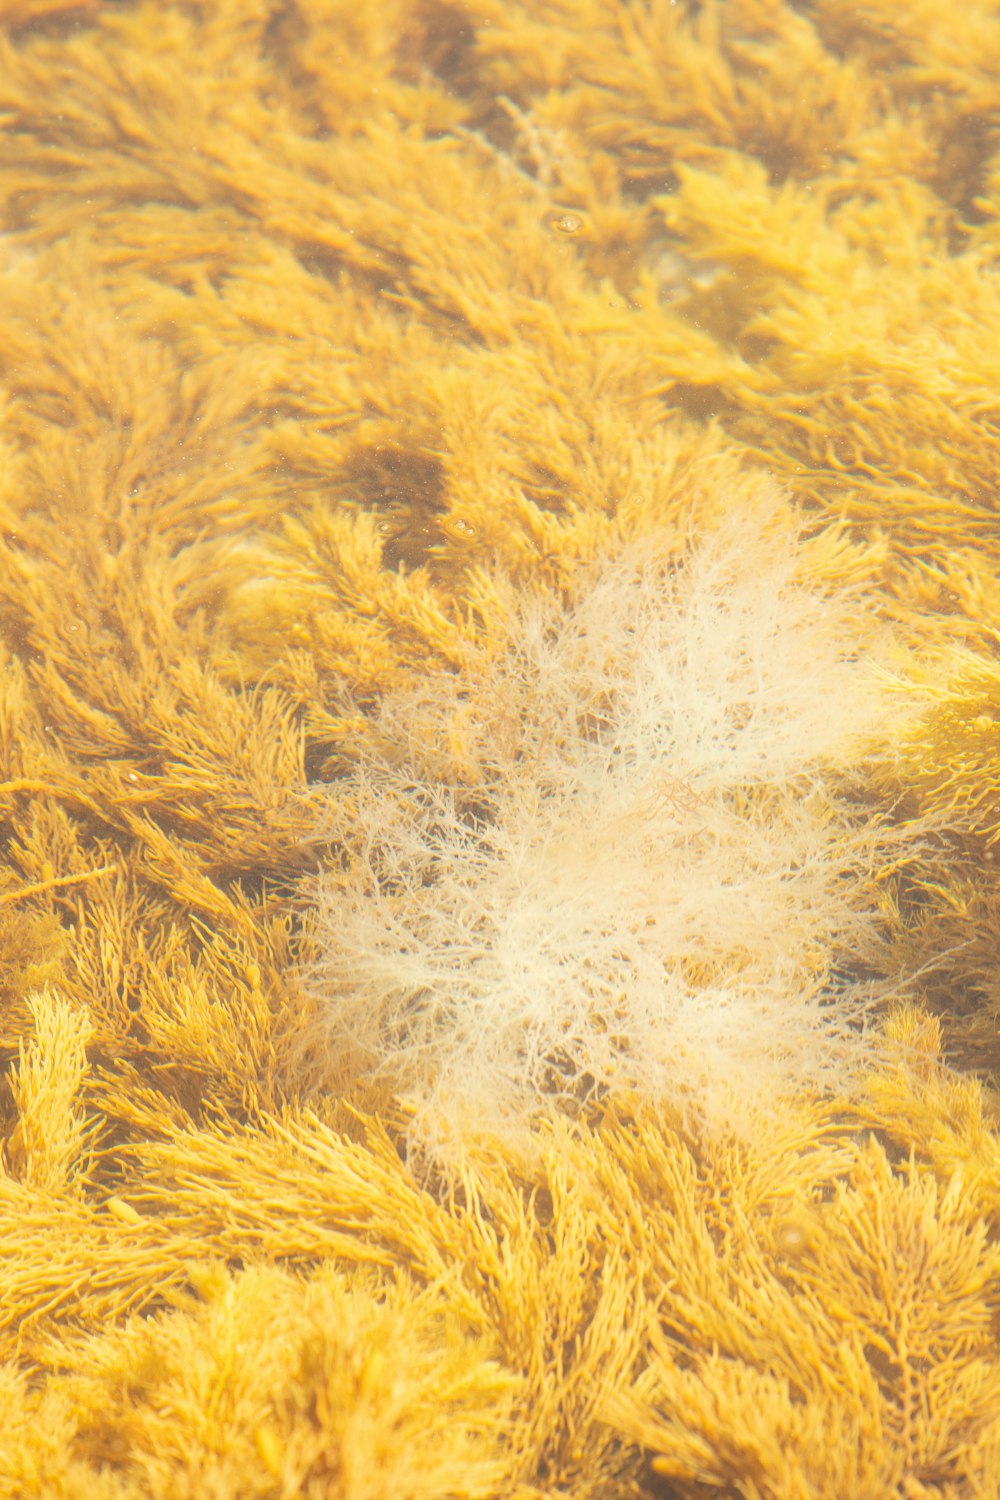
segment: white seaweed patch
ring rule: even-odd
[[[844,956],[868,951],[879,931],[872,877],[903,836],[846,795],[845,769],[877,748],[888,714],[869,652],[878,632],[855,596],[803,581],[800,539],[787,524],[754,514],[735,520],[679,558],[654,536],[594,568],[574,605],[512,591],[504,638],[461,678],[444,672],[384,701],[373,740],[348,780],[331,789],[333,834],[344,851],[344,867],[323,881],[320,907],[327,954],[318,973],[332,1044],[391,1081],[423,1112],[510,1122],[549,1102],[568,1109],[604,1089],[654,1095],[725,1121],[770,1105],[792,1090],[842,1088],[865,1053],[870,991],[840,977]]]

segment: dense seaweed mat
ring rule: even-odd
[[[1000,22],[991,3],[935,3],[310,0],[127,4],[6,0],[0,18],[0,1039],[5,1081],[0,1098],[0,1495],[79,1497],[748,1497],[990,1496],[1000,1490],[996,1068],[1000,698],[997,652]]]

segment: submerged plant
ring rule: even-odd
[[[567,1108],[609,1088],[640,1091],[727,1120],[798,1085],[838,1087],[864,1052],[871,989],[841,972],[872,948],[878,929],[874,866],[903,835],[863,809],[847,789],[846,765],[872,753],[886,715],[872,666],[879,632],[856,597],[802,581],[800,536],[771,513],[743,515],[680,555],[663,536],[624,547],[582,579],[571,603],[484,581],[485,608],[502,622],[462,675],[440,673],[387,697],[350,777],[336,787],[333,833],[344,856],[321,890],[327,955],[319,973],[333,1042],[367,1068],[389,1077],[419,1105],[495,1118],[523,1115],[548,1098]]]

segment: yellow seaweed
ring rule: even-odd
[[[992,1495],[1000,1484],[997,1351],[996,882],[997,398],[1000,32],[991,2],[689,0],[296,0],[97,4],[9,0],[0,19],[0,1037],[7,1084],[0,1099],[0,1495],[108,1497],[633,1496],[853,1497]],[[600,560],[651,541],[680,569],[703,538],[766,507],[795,534],[797,578],[811,597],[857,600],[847,655],[877,641],[887,725],[879,741],[825,769],[862,839],[867,819],[897,840],[866,890],[879,939],[836,955],[851,983],[910,996],[884,1023],[870,1069],[846,1098],[811,1086],[740,1133],[606,1086],[570,1121],[542,1108],[526,1132],[490,1138],[468,1118],[449,1154],[421,1156],[401,1102],[328,1045],[323,995],[305,981],[330,955],[316,889],[366,848],[352,780],[374,750],[474,797],[490,765],[464,683],[493,681],[521,601],[540,594],[568,612]],[[787,805],[790,781],[730,790],[733,817]],[[678,775],[659,786],[684,842],[703,795]],[[750,963],[723,942],[684,972],[694,989]],[[456,693],[444,724],[398,710],[444,679]],[[789,685],[835,716],[829,673]],[[580,742],[594,745],[601,695],[581,707]]]

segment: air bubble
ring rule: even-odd
[[[571,211],[564,211],[552,216],[549,220],[549,227],[554,231],[566,237],[574,237],[580,235],[586,227],[586,221],[581,214]]]
[[[452,515],[441,522],[442,529],[455,538],[465,541],[474,540],[479,534],[479,529],[477,525],[462,515]]]

